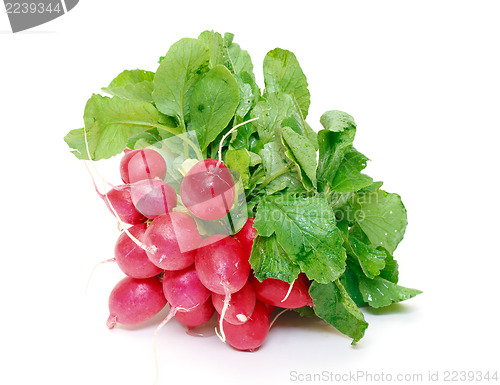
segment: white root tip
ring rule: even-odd
[[[290,285],[285,297],[281,300],[281,303],[285,302],[288,298],[293,288],[295,281],[293,281]]]
[[[113,329],[117,323],[117,316],[110,314],[107,320],[106,325],[109,329]]]
[[[216,330],[217,335],[222,342],[225,343],[226,341],[225,334],[223,328],[223,324],[224,318],[228,309],[230,300],[231,300],[231,293],[225,287],[225,293],[224,304],[219,320],[219,325],[220,335],[218,334]]]

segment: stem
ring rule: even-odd
[[[186,136],[181,138],[184,142],[186,144],[190,147],[192,148],[195,153],[198,160],[202,160],[203,156],[198,146],[191,140],[187,137],[187,132],[185,132]],[[149,124],[154,127],[168,132],[172,134],[172,135],[179,136],[179,135],[167,126],[166,126],[159,124]],[[186,152],[186,147],[185,150]],[[186,157],[187,159],[187,154]]]
[[[260,169],[259,167],[257,171],[256,170],[250,179],[249,180],[249,185],[251,186],[261,177],[262,173],[265,173],[265,170],[261,167],[263,166],[259,165]]]
[[[226,138],[231,134],[237,129],[242,126],[246,124],[259,119],[259,117],[256,117],[244,122],[240,123],[233,127],[223,136],[220,142],[219,147],[218,153],[219,155],[219,159],[218,157],[219,162],[222,162],[222,150],[223,144]]]
[[[266,186],[275,179],[284,174],[288,172],[293,166],[294,165],[290,165],[286,167],[273,174],[268,178],[267,177],[261,185],[260,183],[260,188],[264,188]]]

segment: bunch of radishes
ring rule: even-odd
[[[238,350],[251,351],[258,349],[264,341],[270,328],[270,316],[275,307],[286,308],[297,308],[313,304],[308,292],[309,281],[303,273],[291,285],[277,279],[266,279],[260,282],[253,276],[249,260],[255,235],[252,218],[248,218],[244,226],[235,234],[219,234],[201,235],[197,226],[196,218],[206,221],[217,221],[228,214],[235,200],[235,182],[230,171],[219,159],[205,159],[194,163],[184,175],[180,185],[180,200],[173,187],[164,181],[167,170],[166,162],[158,150],[149,149],[127,150],[120,163],[120,173],[124,184],[113,188],[102,197],[111,211],[122,224],[123,230],[116,243],[114,260],[127,276],[116,285],[110,294],[109,303],[110,315],[107,322],[109,329],[117,324],[134,325],[146,321],[161,311],[168,302],[171,310],[161,326],[173,317],[190,329],[203,325],[211,320],[216,310],[218,318],[219,337]]]

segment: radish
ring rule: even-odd
[[[229,236],[220,234],[216,234],[209,237],[202,241],[196,253],[195,266],[200,280],[209,290],[218,294],[222,294],[233,293],[243,288],[248,279],[250,271],[250,265],[242,247],[239,242]]]
[[[122,158],[120,164],[120,172],[123,182],[127,184],[136,182],[142,180],[158,178],[162,180],[165,178],[167,169],[166,163],[164,159],[157,151],[150,149],[137,149],[139,150],[127,151]]]
[[[126,325],[137,325],[150,319],[164,308],[167,302],[163,294],[162,285],[157,277],[142,279],[138,279],[127,277],[117,283],[110,295],[109,300],[109,306],[110,314],[107,321],[107,325],[111,330],[118,323]]]
[[[238,233],[232,236],[239,241],[246,253],[249,259],[252,251],[253,242],[256,235],[256,231],[253,226],[254,222],[254,218],[248,218],[243,227]]]
[[[122,271],[127,275],[131,277],[140,279],[153,277],[161,273],[163,270],[151,263],[145,251],[134,242],[126,232],[122,232],[117,241],[114,250],[115,260]],[[145,223],[140,223],[129,228],[128,232],[142,243],[147,226]]]
[[[200,307],[209,300],[211,293],[200,281],[193,265],[185,269],[174,271],[165,271],[163,277],[163,282],[162,284],[164,296],[170,305],[170,309],[169,313],[156,330],[155,336],[161,328],[175,316],[180,313],[185,312],[191,312]],[[201,312],[196,316],[194,316],[192,323],[195,324],[196,319],[200,320],[205,313]],[[212,308],[214,307],[210,304]]]
[[[235,195],[235,186],[233,178],[230,171],[222,162],[215,159],[206,159],[195,164],[187,173],[182,180],[180,188],[180,194],[182,201],[186,208],[198,218],[206,220],[216,220],[221,218],[227,214],[234,203]]]
[[[150,219],[154,219],[171,211],[177,205],[177,195],[174,189],[170,185],[159,179],[151,179],[147,180],[141,180],[130,185],[131,197],[133,203],[138,212]]]
[[[226,312],[224,316],[224,320],[232,324],[238,325],[247,322],[254,310],[256,301],[256,297],[255,290],[249,281],[240,290],[232,294]],[[219,314],[222,313],[224,305],[224,296],[216,293],[212,293],[212,303]]]
[[[131,198],[130,187],[125,185],[114,187],[102,197],[106,205],[113,215],[117,215],[119,220],[128,224],[132,224],[132,225],[145,222],[148,219],[136,209]]]
[[[211,300],[209,299],[204,302],[196,307],[188,311],[180,311],[176,312],[175,317],[178,321],[184,325],[189,329],[201,326],[207,323],[212,317],[215,312],[215,310]]]
[[[233,238],[226,235],[216,234],[205,239],[200,245],[195,258],[195,267],[200,280],[209,290],[218,294],[224,294],[224,303],[220,319],[219,326],[221,334],[221,340],[225,341],[223,326],[223,321],[231,299],[231,294],[236,292],[243,288],[247,281],[251,268],[246,255],[239,242]]]
[[[312,300],[308,292],[310,283],[305,274],[301,273],[295,281],[291,284],[281,280],[272,278],[265,279],[261,282],[256,279],[253,275],[250,280],[256,292],[256,295],[259,300],[274,306],[284,308],[296,308],[313,305]]]
[[[149,225],[144,238],[144,243],[148,257],[153,264],[165,270],[180,270],[192,265],[195,259],[196,250],[202,240],[196,224],[192,217],[184,213],[178,212],[174,212],[155,218]]]
[[[163,291],[166,298],[172,308],[183,309],[185,310],[193,308],[203,303],[210,298],[211,293],[200,281],[193,265],[182,270],[172,271],[165,271],[163,277]]]
[[[223,325],[226,337],[226,341],[234,348],[238,350],[247,351],[251,352],[257,350],[262,345],[268,334],[270,326],[270,319],[267,308],[261,301],[256,301],[255,308],[250,318],[246,323],[239,325],[232,324],[224,320]]]

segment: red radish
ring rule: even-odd
[[[127,275],[131,277],[140,279],[145,278],[149,278],[160,274],[163,270],[151,263],[145,251],[134,242],[126,232],[122,232],[117,241],[114,250],[115,260],[122,271]],[[140,223],[129,228],[128,231],[134,237],[142,243],[144,236],[147,226],[145,223]]]
[[[210,292],[200,281],[193,265],[182,270],[172,271],[165,271],[163,277],[163,291],[165,296],[171,307],[185,310],[193,308],[203,303],[210,298]]]
[[[188,311],[179,311],[175,313],[175,318],[189,329],[201,326],[208,322],[212,317],[215,312],[214,306],[209,298],[208,300],[204,302],[196,307]]]
[[[170,305],[170,309],[169,313],[162,323],[158,327],[155,333],[155,336],[162,327],[173,317],[180,313],[194,311],[203,305],[210,297],[210,292],[200,281],[193,265],[185,269],[174,271],[165,271],[163,277],[163,293]],[[198,316],[193,316],[193,324],[196,317],[204,315],[202,311]]]
[[[247,322],[254,310],[256,301],[256,297],[255,290],[249,281],[240,290],[232,294],[228,306],[227,310],[224,316],[224,320],[232,324],[238,325]],[[224,305],[224,296],[216,293],[212,293],[212,303],[219,314],[222,313]]]
[[[261,282],[256,279],[253,275],[250,280],[255,289],[257,297],[260,300],[271,305],[282,308],[296,308],[313,305],[312,300],[308,292],[310,283],[305,274],[301,273],[295,281],[291,284],[278,279],[269,278],[265,279]]]
[[[254,222],[254,218],[248,218],[245,224],[241,230],[236,234],[232,236],[238,240],[241,244],[247,255],[249,259],[252,251],[253,241],[256,235],[256,231],[253,226]]]
[[[206,159],[195,164],[187,173],[182,180],[180,190],[180,195],[183,203],[187,209],[197,217],[206,220],[216,220],[221,218],[227,214],[234,203],[235,195],[235,187],[233,178],[228,168],[221,162],[215,159]]]
[[[242,288],[247,281],[250,271],[250,265],[246,256],[239,242],[229,236],[220,234],[216,234],[207,238],[200,244],[196,254],[195,263],[196,270],[201,281],[209,290],[218,294],[234,293]]]
[[[224,305],[222,310],[219,324],[221,335],[221,340],[225,342],[225,337],[222,322],[229,305],[231,298],[231,294],[236,292],[243,288],[247,281],[251,268],[246,255],[239,242],[233,238],[226,235],[216,234],[205,239],[201,244],[196,254],[195,263],[195,267],[201,282],[211,291],[220,294],[224,294]]]
[[[127,277],[117,283],[110,295],[109,300],[109,305],[110,315],[107,321],[107,326],[111,329],[118,323],[126,325],[134,325],[139,324],[148,320],[161,311],[165,306],[167,302],[163,294],[162,285],[158,278],[138,279]]]
[[[146,231],[144,239],[144,243],[147,249],[147,254],[151,262],[157,266],[165,270],[180,270],[192,265],[195,259],[196,250],[202,240],[196,224],[192,217],[184,213],[177,212],[174,212],[158,217],[151,222]]]
[[[234,325],[226,321],[223,321],[223,325],[226,336],[226,340],[233,348],[244,351],[255,351],[262,345],[268,334],[270,326],[270,318],[267,309],[263,303],[257,300],[253,314],[246,323],[239,325]]]
[[[130,185],[131,197],[134,205],[138,212],[150,219],[154,219],[171,211],[177,205],[177,195],[174,189],[170,185],[159,179],[151,179],[147,180],[141,180]]]
[[[156,151],[151,149],[137,149],[139,150],[127,151],[120,161],[120,172],[123,182],[128,184],[136,182],[141,180],[158,178],[162,180],[165,179],[167,168],[164,158]]]
[[[145,222],[147,219],[145,216],[138,212],[133,203],[132,200],[129,186],[121,185],[123,186],[118,186],[112,189],[103,196],[102,197],[108,208],[114,215],[118,215],[119,220],[128,224],[136,224]]]
[[[276,307],[272,305],[265,303],[264,304],[268,312],[269,316],[272,314]]]

